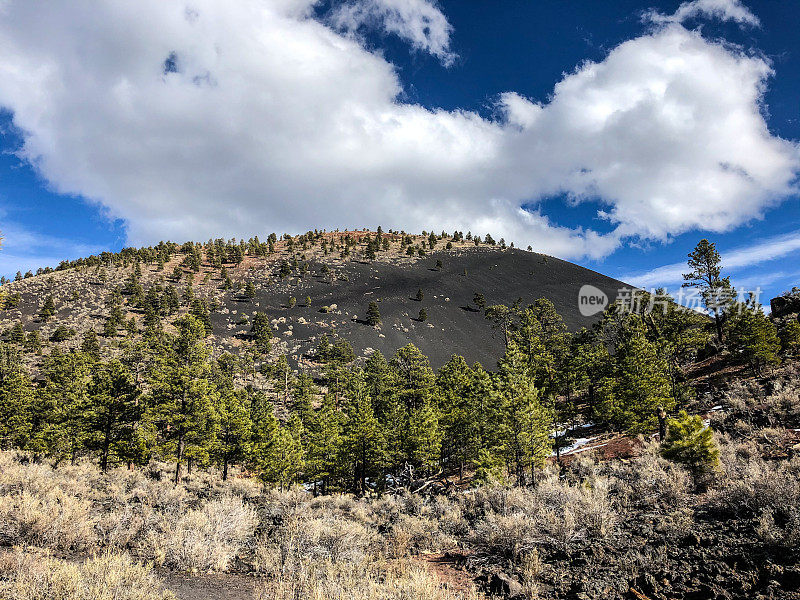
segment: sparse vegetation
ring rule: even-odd
[[[131,249],[66,265],[46,275],[84,287],[20,275],[16,291],[3,294],[4,338],[0,345],[0,543],[13,550],[0,557],[0,598],[76,597],[105,598],[124,580],[131,599],[167,597],[145,563],[181,572],[252,572],[263,576],[256,593],[266,598],[322,597],[472,599],[489,592],[547,597],[627,597],[632,589],[650,600],[720,592],[718,581],[745,581],[733,595],[780,597],[791,581],[782,575],[762,577],[763,564],[775,565],[775,573],[794,572],[800,506],[795,449],[800,413],[794,356],[797,351],[796,316],[767,317],[753,301],[719,306],[721,342],[714,322],[665,300],[663,312],[611,304],[592,328],[571,332],[551,301],[536,298],[504,303],[493,289],[489,307],[482,293],[460,295],[451,305],[464,322],[496,327],[500,361],[489,369],[456,355],[435,370],[427,356],[411,343],[386,356],[347,337],[347,327],[375,341],[407,333],[439,332],[450,298],[431,282],[459,272],[461,265],[431,275],[431,261],[419,261],[416,280],[392,298],[379,270],[382,260],[405,266],[427,249],[468,251],[472,234],[412,235],[382,231],[292,236]],[[691,282],[720,283],[719,263],[705,250],[693,258]],[[467,580],[447,587],[428,554],[448,551]],[[324,290],[350,280],[359,285],[369,276],[355,309]],[[415,326],[408,321],[425,297],[422,284],[437,308],[433,323]],[[661,408],[669,420],[663,445],[652,441]],[[287,308],[311,305],[310,291],[325,317]],[[699,354],[708,356],[701,385],[694,380]],[[183,298],[165,275],[171,271],[182,279]],[[723,558],[746,547],[745,557],[733,566]],[[418,322],[427,322],[430,301],[419,307]],[[16,293],[23,308],[9,308],[9,298]]]

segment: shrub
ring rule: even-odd
[[[105,554],[88,559],[81,563],[76,563],[17,552],[0,556],[0,599],[5,600],[121,600],[174,600],[174,594],[164,590],[149,568],[135,563],[128,555]]]
[[[255,512],[252,508],[244,504],[240,498],[227,495],[219,499],[206,502],[201,508],[189,510],[181,515],[163,512],[156,526],[149,531],[143,543],[147,555],[159,564],[182,570],[225,571],[236,554],[253,534],[257,522]]]
[[[90,513],[91,505],[89,501],[77,498],[67,493],[58,486],[39,494],[35,494],[26,490],[16,493],[0,495],[0,539],[11,544],[30,544],[65,551],[82,550],[90,546],[94,541],[93,530],[94,520]]]
[[[688,415],[685,411],[680,411],[678,418],[669,420],[667,437],[662,446],[661,452],[664,457],[687,466],[695,476],[710,472],[719,465],[719,450],[711,429],[705,425],[701,417]]]

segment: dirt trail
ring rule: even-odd
[[[461,554],[446,553],[442,554],[439,553],[435,554],[423,554],[418,557],[425,567],[435,574],[445,587],[454,591],[467,593],[474,589],[473,577],[464,569],[460,565],[464,558]],[[478,598],[484,598],[486,597],[479,593]]]
[[[166,572],[161,572],[161,576],[166,588],[174,593],[179,600],[252,600],[258,597],[256,593],[259,580],[255,578],[241,575],[223,574],[216,575],[204,574],[185,574]]]

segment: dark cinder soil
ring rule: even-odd
[[[241,575],[229,574],[212,575],[208,574],[184,574],[164,571],[159,574],[166,588],[174,593],[179,600],[253,600],[258,597],[256,593],[259,583],[258,579]]]
[[[253,302],[225,302],[228,308],[240,312],[265,311],[273,318],[286,318],[286,323],[279,323],[276,337],[286,340],[303,354],[315,346],[321,334],[335,332],[352,344],[358,356],[376,349],[389,356],[406,344],[413,343],[438,367],[455,354],[463,355],[469,363],[477,361],[492,369],[503,350],[502,333],[494,329],[472,302],[475,293],[483,293],[487,304],[511,304],[519,299],[526,305],[541,297],[550,299],[571,330],[590,325],[597,319],[582,317],[578,308],[578,290],[586,283],[603,290],[611,301],[626,284],[571,263],[539,254],[512,249],[477,248],[454,251],[441,251],[412,263],[363,262],[349,261],[335,269],[343,279],[320,276],[321,263],[310,262],[312,275],[280,281],[259,290]],[[376,328],[364,323],[367,307],[372,300],[378,304],[383,324]],[[215,334],[230,335],[231,315],[216,314],[212,316]],[[421,322],[416,318],[423,306],[429,315],[427,321]],[[336,305],[336,311],[325,314],[320,312],[320,307]],[[284,305],[292,295],[299,303],[291,309]],[[312,307],[301,306],[307,295],[312,299]],[[414,298],[421,288],[425,297],[420,303]],[[443,261],[441,271],[434,268],[437,260]],[[238,333],[245,333],[247,328],[243,325]],[[285,336],[291,325],[291,336]]]

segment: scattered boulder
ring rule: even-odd
[[[510,576],[502,572],[498,572],[491,576],[488,583],[489,592],[494,595],[501,596],[505,598],[517,600],[523,600],[528,597],[524,592],[522,585]]]
[[[776,318],[780,318],[791,314],[800,313],[800,288],[793,288],[791,292],[788,292],[771,300],[770,304],[772,316]]]

